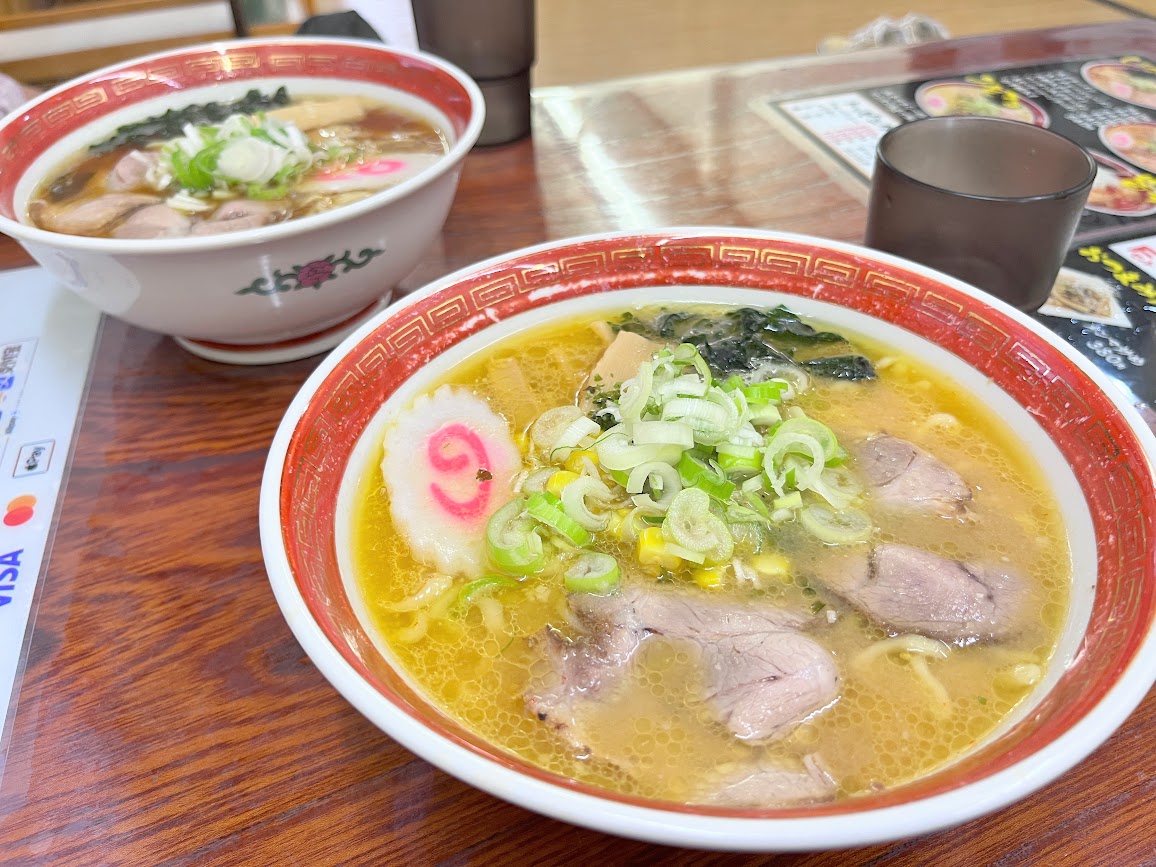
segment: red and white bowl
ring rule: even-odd
[[[411,750],[464,781],[529,809],[603,831],[667,844],[742,850],[780,851],[848,847],[921,834],[995,811],[1044,785],[1088,756],[1137,707],[1156,677],[1156,439],[1115,388],[1097,369],[1024,314],[952,278],[882,253],[819,239],[740,229],[690,229],[583,237],[523,250],[462,270],[402,300],[359,329],[322,363],[292,402],[272,445],[261,490],[260,521],[264,556],[275,595],[297,639],[330,682],[371,721]],[[374,461],[387,415],[436,381],[453,362],[530,325],[576,314],[675,301],[767,305],[785,304],[838,330],[870,336],[925,360],[982,398],[1031,446],[1062,504],[1074,566],[1071,610],[1047,679],[1012,721],[960,761],[915,783],[870,796],[825,805],[760,811],[689,806],[620,795],[556,776],[495,748],[438,710],[396,667],[373,637],[350,571],[351,509],[359,477]]]
[[[178,49],[111,66],[60,86],[0,120],[0,231],[14,238],[54,277],[105,312],[139,326],[178,337],[185,348],[212,359],[242,363],[265,363],[310,355],[333,346],[386,301],[394,286],[416,266],[443,226],[455,193],[463,159],[479,137],[485,107],[479,88],[465,73],[435,56],[389,48],[375,42],[296,37],[289,39],[239,40]],[[377,98],[416,113],[443,128],[452,144],[447,156],[397,186],[328,212],[260,228],[209,237],[133,240],[78,237],[40,230],[26,221],[28,199],[47,175],[82,149],[111,135],[119,126],[199,102],[236,100],[254,87],[269,93],[285,84],[292,95],[357,94]]]

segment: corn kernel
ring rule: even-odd
[[[608,515],[609,521],[606,530],[614,539],[621,541],[625,541],[629,539],[631,535],[628,520],[631,511],[627,509],[619,509],[612,512]]]
[[[721,586],[723,582],[723,577],[724,569],[721,567],[704,567],[693,570],[692,577],[696,584],[705,589],[709,589]]]
[[[775,578],[785,582],[789,581],[791,574],[791,563],[783,554],[774,553],[755,554],[750,561],[751,567],[762,576]]]
[[[546,490],[556,496],[560,497],[563,489],[568,485],[579,478],[577,473],[565,470],[561,470],[551,475],[546,484]]]
[[[638,561],[644,565],[656,565],[666,569],[676,569],[682,562],[681,558],[668,552],[660,527],[648,527],[639,535],[638,544]]]
[[[586,468],[586,460],[590,460],[597,468],[598,464],[597,455],[593,450],[587,449],[573,450],[566,459],[564,463],[565,468],[574,473],[582,473]]]

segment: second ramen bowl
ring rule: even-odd
[[[219,361],[258,364],[303,357],[329,349],[387,302],[394,287],[417,265],[442,228],[455,194],[463,160],[480,135],[485,105],[476,84],[460,70],[434,56],[384,47],[381,43],[296,37],[292,39],[239,40],[177,49],[109,67],[59,86],[0,121],[0,231],[16,239],[50,274],[106,313],[144,328],[174,336],[191,352]],[[233,101],[255,88],[269,94],[284,85],[291,96],[359,94],[417,115],[444,131],[450,145],[446,155],[410,178],[361,200],[320,213],[262,227],[203,237],[124,239],[87,237],[46,231],[28,223],[26,206],[37,187],[77,153],[115,133],[117,127],[197,103]]]

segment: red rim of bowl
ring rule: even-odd
[[[17,237],[49,245],[146,255],[245,245],[261,240],[271,240],[339,222],[402,197],[453,168],[476,142],[484,117],[484,102],[478,87],[465,73],[440,58],[418,52],[409,52],[368,41],[299,37],[291,39],[259,39],[216,42],[163,52],[114,65],[61,85],[0,120],[0,230]],[[74,236],[42,230],[20,221],[14,202],[17,185],[44,150],[68,134],[123,109],[181,90],[239,81],[275,81],[288,77],[315,77],[389,86],[413,95],[437,108],[452,124],[455,140],[445,158],[400,184],[357,202],[319,214],[260,228],[211,237],[140,241]]]
[[[1122,411],[1074,359],[1003,304],[996,306],[934,277],[857,248],[794,236],[747,235],[731,230],[686,229],[639,235],[600,236],[548,245],[457,273],[389,310],[371,331],[362,330],[334,353],[335,359],[294,423],[283,460],[266,473],[276,475],[281,537],[266,546],[281,546],[297,590],[319,628],[348,665],[392,704],[440,737],[508,769],[555,786],[613,802],[672,813],[727,818],[797,818],[845,815],[905,804],[952,791],[994,775],[1050,745],[1090,713],[1119,682],[1151,630],[1156,614],[1156,491],[1148,451]],[[932,775],[882,794],[818,806],[771,810],[711,808],[626,796],[557,776],[493,748],[444,715],[390,671],[364,633],[344,593],[336,561],[335,506],[348,458],[359,436],[382,403],[424,363],[489,324],[554,301],[622,289],[662,285],[729,286],[769,290],[838,304],[905,328],[952,352],[987,375],[1048,427],[1048,432],[1082,484],[1097,537],[1098,580],[1094,608],[1078,657],[1034,713],[984,749]]]

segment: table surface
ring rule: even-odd
[[[102,334],[35,627],[0,793],[0,864],[449,863],[763,863],[822,865],[1155,863],[1156,699],[1151,696],[1091,758],[1039,793],[999,813],[920,839],[837,853],[731,857],[627,841],[546,819],[472,789],[414,756],[369,724],[324,681],[292,637],[269,590],[261,558],[256,517],[259,484],[267,448],[283,411],[318,359],[258,369],[221,366],[187,355],[170,340],[108,319]],[[538,91],[532,139],[470,154],[445,231],[405,289],[487,256],[552,238],[586,232],[683,224],[753,226],[860,241],[866,215],[861,195],[833,179],[779,129],[749,109],[751,99],[1051,60],[1153,49],[1156,22],[1131,22],[979,38],[826,60],[804,58]],[[17,245],[0,237],[0,267],[29,262]]]

